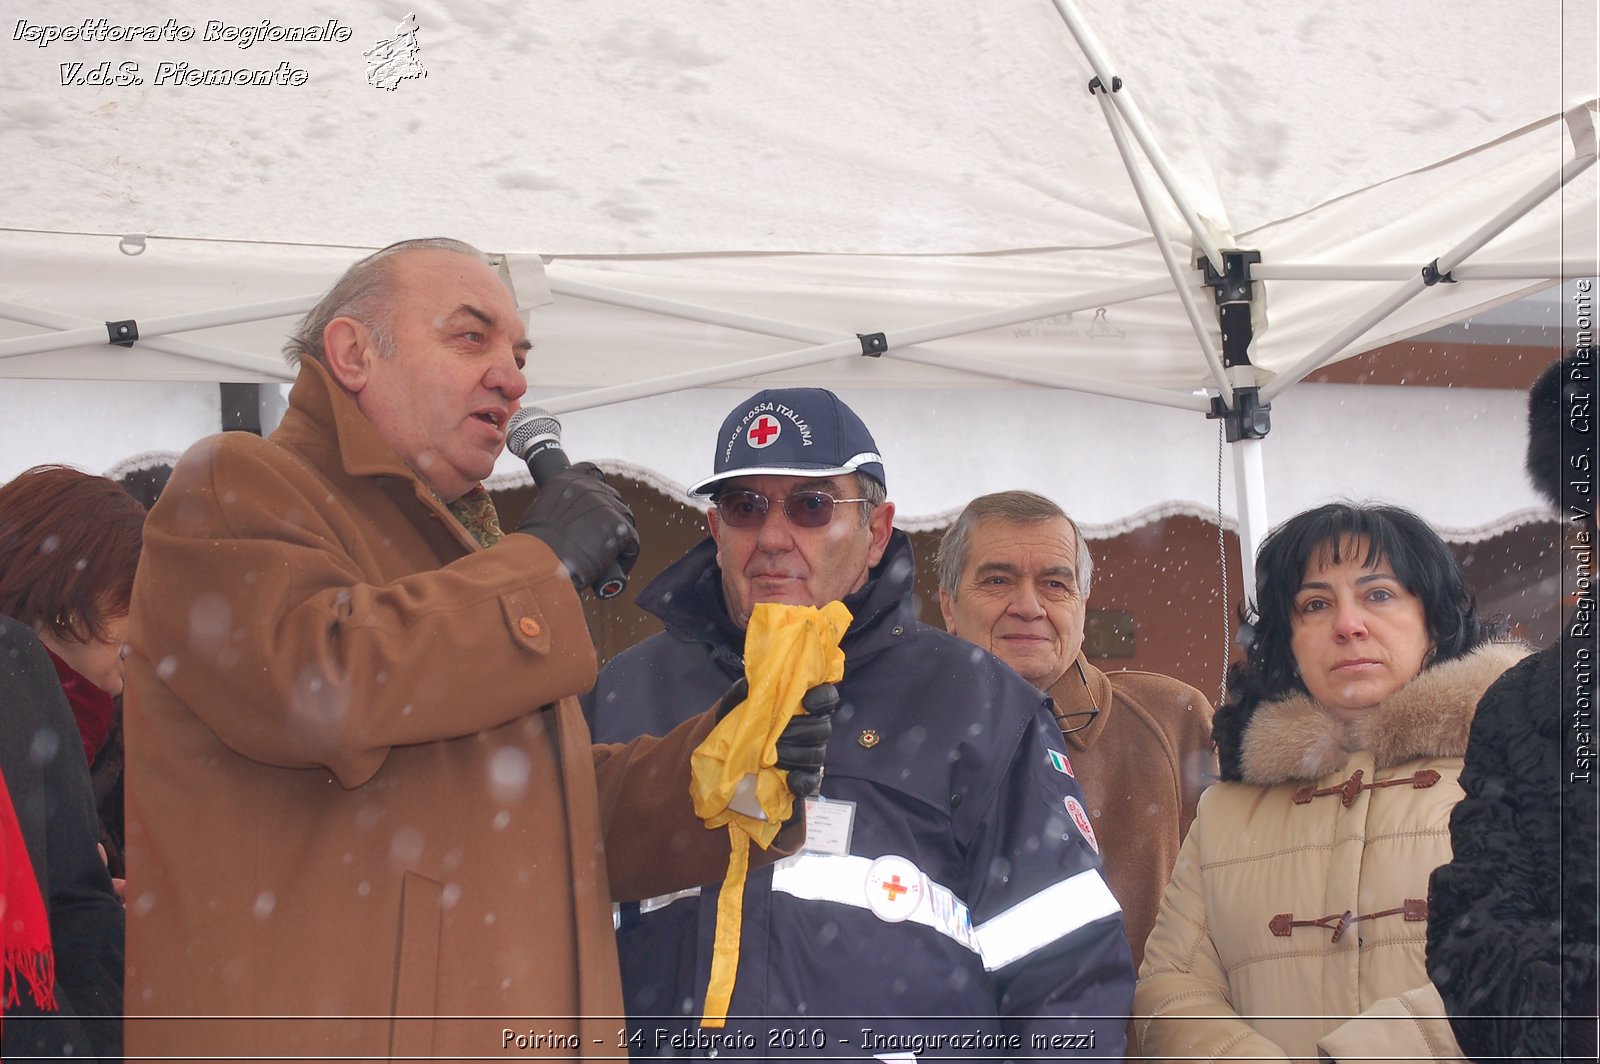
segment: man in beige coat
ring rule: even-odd
[[[695,819],[688,794],[688,756],[713,724],[706,713],[661,739],[594,748],[574,697],[595,680],[595,656],[575,590],[638,550],[630,512],[591,467],[576,466],[543,487],[518,531],[502,535],[483,487],[523,391],[527,340],[516,300],[479,252],[451,240],[399,244],[358,263],[307,317],[286,349],[301,367],[284,422],[269,440],[234,432],[200,442],[182,459],[150,517],[132,605],[127,714],[128,901],[127,1052],[143,1059],[248,1055],[254,1058],[576,1057],[625,1055],[610,901],[651,896],[721,878],[728,839]]]
[[[938,560],[941,608],[948,631],[987,649],[1051,697],[1087,807],[1086,817],[1099,846],[1110,889],[1122,908],[1126,932],[1137,967],[1184,835],[1194,817],[1200,793],[1217,771],[1210,733],[1212,706],[1198,690],[1171,678],[1143,672],[1104,673],[1087,662],[1081,650],[1093,562],[1074,522],[1053,502],[1032,492],[1012,491],[983,496],[970,502],[942,540]]]

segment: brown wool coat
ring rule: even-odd
[[[543,1049],[503,1051],[555,1059],[618,1053],[621,1001],[610,904],[721,879],[729,843],[695,819],[687,792],[688,755],[711,723],[698,717],[664,739],[593,748],[574,696],[593,684],[596,660],[577,597],[552,553],[537,539],[516,534],[482,550],[315,364],[303,363],[284,423],[269,441],[236,432],[202,441],[183,457],[150,517],[133,600],[127,707],[128,924],[127,1049],[130,1056],[496,1056],[509,1036],[543,1035]],[[550,1047],[549,1034],[579,1037],[583,1048]]]
[[[1059,715],[1098,706],[1101,712],[1088,727],[1066,736],[1069,756],[1097,836],[1108,883],[1121,908],[1135,967],[1139,965],[1164,890],[1204,788],[1216,778],[1217,760],[1211,740],[1212,706],[1201,692],[1177,680],[1158,674],[1128,671],[1105,674],[1080,657],[1085,683],[1073,667],[1048,691]]]
[[[1423,965],[1429,873],[1450,857],[1449,812],[1463,794],[1457,782],[1472,716],[1482,694],[1526,649],[1492,644],[1425,671],[1348,728],[1303,695],[1260,705],[1243,730],[1243,782],[1221,782],[1208,789],[1181,852],[1148,944],[1135,997],[1135,1023],[1144,1055],[1157,1059],[1284,1059],[1455,1060],[1461,1055]],[[1342,913],[1369,918],[1349,923],[1334,942]],[[1300,926],[1291,922],[1326,918],[1327,926]]]

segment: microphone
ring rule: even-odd
[[[525,461],[534,482],[542,487],[572,464],[561,447],[561,425],[553,415],[540,407],[524,406],[513,415],[507,426],[507,448],[515,455]],[[592,586],[595,595],[602,599],[614,598],[626,588],[627,578],[619,565],[614,559]]]

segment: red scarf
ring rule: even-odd
[[[41,1010],[54,1011],[57,1007],[54,997],[54,961],[47,913],[8,790],[0,777],[0,1011],[21,1004],[21,986],[26,983],[34,1002]]]
[[[83,743],[87,763],[91,766],[112,730],[116,705],[114,697],[81,675],[53,651],[46,647],[71,708]]]

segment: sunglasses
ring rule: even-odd
[[[803,490],[794,492],[781,502],[781,507],[784,513],[795,526],[803,528],[822,528],[830,523],[836,505],[869,502],[865,498],[837,499],[820,490]],[[753,529],[761,526],[772,505],[772,500],[760,493],[748,490],[737,490],[724,493],[715,500],[719,518],[726,526],[738,529]]]

